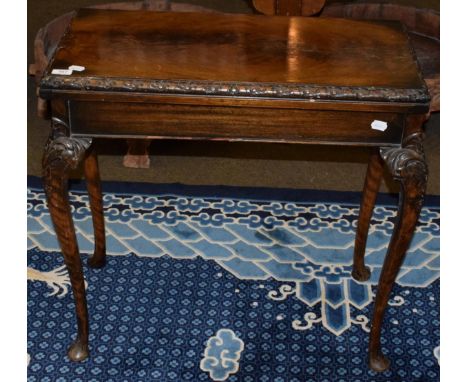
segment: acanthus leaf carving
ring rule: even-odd
[[[420,131],[409,135],[403,140],[402,147],[396,148],[381,148],[380,151],[381,156],[386,163],[393,177],[401,182],[406,192],[405,193],[408,200],[416,205],[420,208],[422,204],[428,177],[428,171],[422,143],[423,139],[423,135]]]
[[[58,118],[54,117],[52,120],[52,127],[51,132],[45,146],[43,160],[44,177],[47,178],[51,176],[52,170],[56,169],[65,174],[69,169],[73,169],[77,167],[84,155],[86,151],[90,146],[92,142],[92,138],[77,138],[69,136],[69,127],[67,123]],[[46,182],[46,184],[50,184],[50,182]]]

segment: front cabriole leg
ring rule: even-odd
[[[427,170],[422,145],[422,133],[416,132],[406,137],[403,142],[402,148],[382,148],[380,152],[393,177],[401,183],[398,216],[384,262],[378,285],[371,328],[369,348],[369,357],[370,367],[376,371],[384,371],[389,367],[390,361],[382,354],[380,338],[382,322],[392,287],[402,264],[411,241],[423,202],[427,181]]]
[[[68,196],[68,178],[69,170],[77,167],[91,143],[91,138],[71,138],[59,129],[54,129],[45,147],[43,159],[43,177],[48,206],[56,233],[70,278],[75,301],[77,322],[77,337],[68,350],[68,357],[73,361],[80,361],[88,358],[88,318],[84,279],[81,262]]]

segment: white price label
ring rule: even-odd
[[[388,126],[387,122],[382,121],[378,120],[374,120],[371,124],[371,128],[375,130],[384,131],[386,130]]]
[[[80,72],[85,70],[85,67],[83,66],[76,65],[72,65],[67,69],[74,71],[78,71]]]
[[[74,70],[66,69],[53,69],[51,73],[57,75],[71,75],[73,71]]]

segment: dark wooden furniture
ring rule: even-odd
[[[36,84],[38,85],[57,47],[59,41],[76,12],[72,11],[62,15],[51,21],[37,32],[34,42],[34,56],[35,62],[29,66],[29,74],[36,76]],[[86,8],[103,9],[128,10],[161,11],[182,12],[216,12],[212,9],[190,4],[177,2],[176,4],[170,0],[144,0],[138,1],[101,4],[88,7]],[[130,139],[127,140],[128,148],[127,154],[123,157],[123,165],[127,167],[138,168],[149,168],[150,164],[150,159],[148,153],[148,148],[152,140]],[[44,119],[50,119],[50,103],[40,97],[37,97],[37,112],[38,116]]]
[[[380,338],[381,326],[390,292],[410,242],[421,207],[427,179],[427,171],[422,146],[422,126],[429,108],[430,99],[405,33],[398,22],[370,22],[338,19],[187,13],[159,13],[132,11],[87,10],[78,12],[60,43],[40,84],[40,95],[51,103],[52,128],[43,159],[45,189],[52,218],[70,276],[76,304],[78,334],[69,351],[70,359],[78,361],[88,357],[88,318],[82,267],[67,195],[68,172],[83,160],[95,230],[95,254],[89,260],[89,266],[99,267],[105,264],[105,242],[102,200],[96,155],[92,145],[93,138],[172,139],[212,139],[366,146],[373,148],[365,183],[356,239],[353,276],[360,281],[368,279],[369,271],[364,264],[364,254],[369,223],[385,165],[401,186],[398,217],[378,285],[369,344],[370,367],[378,371],[386,370],[390,363],[381,353]],[[67,69],[71,64],[85,67],[68,75],[53,74],[56,69]],[[372,128],[374,120],[387,128],[380,130]]]
[[[301,16],[319,15],[323,17],[334,17],[377,20],[394,20],[401,21],[406,28],[424,79],[431,95],[430,112],[436,112],[440,110],[440,60],[439,56],[440,38],[440,21],[439,12],[433,9],[421,8],[401,4],[399,0],[389,0],[385,3],[374,0],[369,0],[357,2],[348,0],[344,2],[339,0],[252,0],[252,4],[260,13],[283,15],[296,11]],[[38,84],[60,40],[75,12],[70,12],[54,19],[38,31],[34,43],[34,52],[35,62],[30,65],[30,74],[35,75]],[[88,7],[99,9],[134,10],[184,12],[216,12],[213,9],[185,3],[175,2],[171,0],[143,0],[138,1],[101,4]],[[150,168],[149,147],[152,140],[129,139],[127,153],[122,160],[125,167],[140,168]],[[38,97],[37,108],[39,117],[47,119],[51,118],[49,104],[43,99]]]

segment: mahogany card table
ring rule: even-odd
[[[84,9],[76,13],[61,41],[40,83],[39,94],[50,102],[52,123],[50,136],[45,146],[43,161],[44,185],[52,219],[70,277],[76,306],[77,336],[68,353],[70,360],[81,361],[88,357],[88,316],[82,267],[68,197],[68,173],[83,161],[94,227],[95,252],[88,262],[90,267],[102,267],[105,263],[105,236],[102,198],[97,159],[92,143],[94,138],[179,139],[279,142],[287,143],[366,146],[372,148],[364,188],[356,235],[352,276],[360,282],[369,279],[369,271],[364,262],[367,235],[374,205],[385,167],[401,185],[398,215],[377,288],[369,342],[369,362],[372,369],[382,371],[389,367],[389,360],[382,354],[380,341],[381,327],[390,293],[413,234],[421,208],[427,180],[427,170],[422,147],[422,127],[429,109],[430,99],[405,31],[399,22],[377,22],[336,19],[276,16],[98,10]]]

